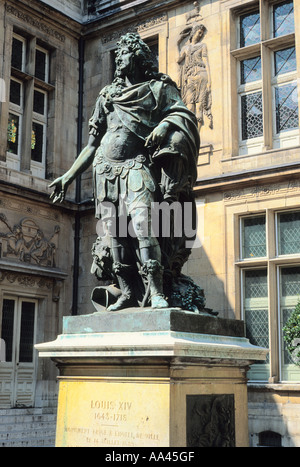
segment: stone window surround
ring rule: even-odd
[[[69,45],[72,40],[78,41],[81,32],[73,28],[76,23],[71,20],[67,25],[61,23],[62,17],[55,14],[55,18],[48,24],[37,15],[35,9],[27,8],[25,4],[17,8],[7,3],[6,8],[6,26],[4,31],[5,57],[1,68],[4,81],[8,84],[11,76],[10,53],[13,33],[25,37],[30,44],[35,42],[39,46],[49,52],[50,64],[50,75],[48,84],[34,77],[34,73],[30,73],[27,66],[27,75],[21,72],[16,78],[22,81],[26,76],[40,89],[48,93],[47,156],[42,176],[31,169],[31,131],[32,119],[26,119],[28,123],[27,140],[27,151],[22,150],[22,156],[20,160],[20,170],[13,170],[7,166],[6,138],[9,109],[9,83],[6,87],[6,101],[1,104],[1,133],[2,137],[0,143],[0,171],[5,174],[12,184],[21,177],[24,182],[24,187],[35,186],[43,193],[49,194],[49,179],[53,179],[60,171],[61,162],[56,149],[63,134],[60,126],[57,137],[53,137],[57,125],[56,118],[60,110],[63,99],[62,74],[62,69],[59,65],[63,60],[65,53],[65,44]],[[30,61],[34,70],[35,56],[30,55]],[[53,102],[58,102],[58,108]]]
[[[279,136],[274,134],[274,123],[275,117],[274,113],[272,96],[275,82],[271,72],[274,67],[274,52],[288,47],[295,46],[297,52],[299,47],[294,33],[274,38],[271,38],[271,28],[270,23],[273,10],[272,6],[277,3],[281,3],[281,0],[258,0],[254,5],[252,1],[245,5],[245,2],[232,2],[223,2],[228,5],[230,13],[230,52],[231,58],[230,62],[232,79],[230,104],[232,108],[230,146],[231,144],[231,157],[235,157],[247,155],[256,155],[264,153],[271,150],[278,149],[282,146],[289,147],[298,147],[300,143],[300,130],[298,129],[289,131]],[[262,72],[263,76],[260,88],[263,93],[263,119],[264,133],[263,137],[256,139],[255,144],[247,143],[241,144],[241,139],[239,133],[240,129],[233,122],[238,122],[239,112],[238,93],[243,91],[239,85],[238,79],[241,60],[254,57],[260,55],[262,58]],[[261,42],[247,47],[239,48],[239,28],[237,28],[239,15],[259,9],[261,13]],[[300,76],[299,65],[296,72],[291,73],[284,78],[287,80],[298,80]],[[298,8],[294,8],[295,24],[297,23]],[[300,108],[300,91],[298,86],[298,108]],[[252,90],[253,86],[251,83],[247,86],[247,90]],[[273,119],[268,118],[270,115],[274,115]],[[254,86],[257,88],[257,82]]]
[[[39,164],[31,160],[31,128],[32,122],[41,120],[45,128],[45,120],[46,116],[38,117],[33,111],[33,94],[35,89],[43,92],[50,100],[55,88],[52,84],[48,83],[48,80],[42,81],[34,77],[35,55],[35,49],[43,50],[47,55],[48,60],[52,50],[44,47],[39,41],[37,37],[30,36],[25,32],[18,30],[16,34],[13,30],[12,38],[23,39],[27,46],[24,52],[26,55],[26,65],[23,70],[11,69],[11,78],[15,78],[22,82],[24,95],[24,105],[22,119],[23,125],[21,129],[20,153],[18,155],[20,170],[26,172],[31,172],[40,178],[45,178],[46,155],[47,151],[45,147],[43,153],[43,162]],[[7,152],[7,164],[9,168],[10,154]],[[49,64],[46,64],[46,72],[49,72]],[[46,145],[46,136],[44,140]]]
[[[291,212],[299,209],[299,197],[295,194],[291,196],[288,207],[284,205],[283,199],[279,200],[276,195],[271,194],[271,198],[276,198],[278,203],[275,209],[270,206],[270,199],[266,200],[260,199],[263,195],[263,191],[257,193],[253,201],[249,199],[247,208],[242,200],[240,202],[236,200],[233,205],[226,206],[226,213],[227,223],[231,217],[233,224],[233,239],[229,234],[227,239],[228,245],[233,241],[234,259],[230,273],[234,273],[235,278],[233,286],[235,290],[235,302],[236,318],[243,319],[242,295],[243,275],[245,270],[262,269],[267,269],[268,273],[268,295],[269,323],[271,323],[269,331],[270,347],[270,373],[268,382],[259,381],[260,384],[270,384],[274,383],[293,384],[297,384],[290,381],[285,381],[281,380],[280,358],[281,347],[279,331],[279,309],[280,305],[279,301],[278,286],[279,276],[281,267],[285,267],[300,266],[300,254],[286,255],[277,255],[276,230],[277,214],[284,212]],[[241,243],[240,239],[241,231],[241,219],[252,216],[259,216],[266,215],[266,231],[267,255],[263,258],[241,258]],[[281,192],[281,185],[278,194]],[[256,204],[252,206],[252,201]]]
[[[246,272],[265,271],[268,291],[263,298],[259,297],[252,300],[252,304],[250,309],[263,309],[268,310],[269,332],[269,338],[277,325],[277,335],[276,337],[278,350],[274,350],[274,340],[271,350],[272,359],[277,361],[278,367],[279,381],[290,384],[297,382],[293,380],[299,373],[299,368],[290,365],[291,361],[285,361],[284,352],[285,354],[282,332],[282,327],[284,323],[284,318],[282,314],[285,308],[292,310],[296,304],[294,296],[281,296],[281,282],[284,278],[281,274],[285,269],[294,268],[299,268],[300,264],[300,253],[287,254],[279,252],[279,216],[282,214],[299,213],[299,209],[295,208],[287,209],[266,209],[265,211],[244,215],[240,215],[238,219],[240,243],[239,250],[239,259],[236,263],[240,284],[241,319],[245,320],[245,309],[250,306],[249,300],[246,300],[244,288],[246,284]],[[266,220],[266,254],[260,257],[243,257],[242,245],[243,225],[243,220],[248,219],[255,218],[265,216]],[[249,375],[250,380],[261,382],[265,380],[265,375],[270,372],[269,365],[253,365]],[[276,295],[274,303],[273,301],[274,297],[270,298],[269,295]]]

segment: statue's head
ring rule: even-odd
[[[194,36],[195,37],[196,36],[198,42],[203,37],[206,32],[207,31],[205,26],[202,24],[195,24],[191,29],[190,36],[189,34],[190,40],[191,42]]]
[[[123,76],[126,71],[134,71],[135,68],[138,67],[139,71],[148,74],[156,70],[153,65],[153,61],[151,57],[151,51],[149,47],[142,40],[138,34],[132,33],[128,33],[121,37],[117,44],[118,47],[116,53],[116,69],[115,76],[118,77]]]

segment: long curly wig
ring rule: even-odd
[[[134,33],[128,33],[123,35],[117,43],[118,47],[116,53],[116,68],[115,77],[119,77],[120,73],[118,69],[118,60],[123,48],[127,48],[134,53],[138,65],[140,70],[144,72],[146,78],[150,78],[155,76],[157,74],[158,70],[156,66],[154,66],[151,54],[151,51],[147,44],[142,40],[138,34]]]
[[[158,68],[153,63],[153,59],[150,48],[148,46],[140,37],[137,33],[127,33],[121,37],[117,44],[116,56],[115,60],[116,64],[116,69],[113,82],[104,88],[100,93],[106,100],[106,105],[109,105],[111,98],[113,98],[120,95],[124,89],[125,85],[125,81],[121,71],[118,66],[118,58],[120,57],[123,48],[127,48],[134,53],[136,60],[136,65],[142,74],[142,78],[144,81],[157,80],[165,82],[172,85],[179,91],[177,85],[168,75],[158,72]]]

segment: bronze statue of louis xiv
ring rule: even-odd
[[[89,125],[89,141],[69,170],[50,185],[54,190],[51,196],[54,202],[63,200],[68,187],[75,178],[93,164],[95,215],[101,221],[105,235],[100,235],[93,247],[94,262],[92,270],[101,281],[109,279],[117,285],[118,294],[113,295],[111,287],[106,287],[107,298],[104,310],[115,311],[133,307],[149,306],[158,309],[175,306],[191,311],[202,312],[205,300],[202,289],[180,271],[190,253],[190,248],[187,244],[185,232],[180,236],[173,235],[176,228],[173,211],[169,211],[168,221],[170,225],[169,235],[162,235],[160,229],[153,229],[153,219],[155,208],[163,203],[168,206],[192,206],[193,220],[196,213],[192,190],[196,180],[197,160],[200,142],[196,117],[182,102],[179,89],[169,76],[161,73],[154,67],[150,49],[137,34],[129,33],[119,39],[116,54],[116,70],[114,80],[99,93]],[[115,219],[123,217],[130,226],[128,235],[124,235]]]

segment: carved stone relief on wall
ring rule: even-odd
[[[201,21],[200,8],[198,2],[194,2],[194,10],[186,15],[186,26],[181,32],[177,43],[179,55],[177,62],[179,66],[179,84],[182,94],[182,98],[185,104],[190,110],[196,114],[200,130],[204,123],[204,116],[206,116],[209,122],[209,128],[213,129],[213,118],[211,109],[212,105],[211,84],[211,75],[209,62],[207,45],[203,42],[207,29]]]
[[[29,218],[24,218],[18,223],[12,226],[8,223],[6,216],[2,213],[0,216],[0,225],[5,226],[8,231],[6,232],[0,232],[0,244],[1,248],[0,255],[1,258],[12,259],[27,263],[35,264],[46,267],[55,267],[55,255],[56,245],[54,241],[55,236],[57,236],[60,230],[60,226],[55,226],[53,233],[49,238],[46,238],[45,234],[33,220]]]

